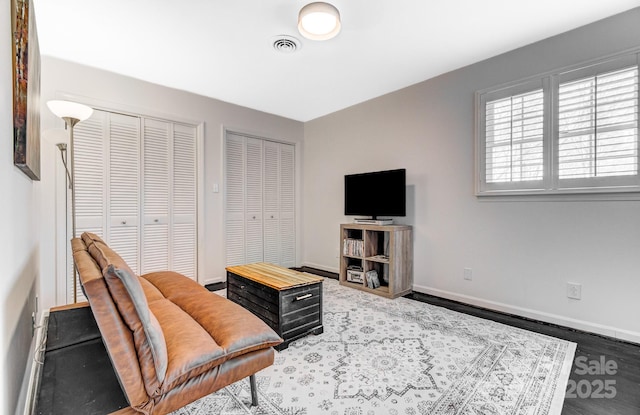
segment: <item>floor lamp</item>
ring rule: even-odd
[[[69,131],[69,167],[65,158],[67,147],[63,142],[57,145],[60,150],[71,190],[72,237],[76,237],[76,212],[75,187],[74,164],[74,126],[78,123],[87,119],[92,115],[93,109],[85,105],[73,102],[61,100],[53,100],[46,103],[53,114],[64,120]],[[77,270],[74,262],[73,271],[73,302],[77,303]]]

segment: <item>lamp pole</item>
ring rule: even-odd
[[[55,115],[64,120],[66,125],[69,130],[69,159],[70,168],[67,167],[63,156],[63,161],[70,184],[71,195],[72,238],[76,238],[76,193],[75,184],[74,151],[74,128],[76,124],[90,117],[93,113],[93,109],[85,105],[68,101],[54,100],[47,103],[48,107]],[[78,277],[77,268],[73,260],[73,303],[77,302]],[[57,145],[60,151],[64,151],[62,143]]]
[[[72,227],[72,237],[75,238],[76,236],[76,216],[75,181],[74,158],[74,127],[80,120],[76,118],[68,117],[62,117],[69,129],[69,155],[70,171],[69,175],[71,183],[70,182],[71,196],[71,205]],[[74,296],[74,303],[75,301],[75,294]]]
[[[69,129],[69,155],[70,171],[69,175],[70,179],[71,199],[72,236],[72,238],[76,238],[76,206],[75,183],[74,156],[74,127],[80,120],[76,118],[68,117],[62,117]],[[78,274],[75,262],[73,260],[73,302],[77,304],[77,294]]]

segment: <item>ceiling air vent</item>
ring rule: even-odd
[[[301,43],[297,38],[290,36],[285,35],[281,35],[273,38],[272,44],[274,49],[279,52],[284,53],[292,53],[301,48]]]

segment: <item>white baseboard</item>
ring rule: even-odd
[[[315,268],[321,270],[334,273],[339,273],[339,269],[331,267],[328,267],[324,265],[317,264],[306,262],[304,262],[303,265],[311,268]]]
[[[528,318],[597,334],[603,335],[617,339],[640,344],[640,333],[632,331],[571,318],[563,316],[488,300],[471,296],[419,285],[413,285],[414,291],[432,295],[488,309],[516,315]]]

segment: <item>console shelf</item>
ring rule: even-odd
[[[400,225],[342,224],[340,228],[341,243],[340,256],[340,271],[339,280],[341,285],[359,289],[389,298],[394,298],[408,294],[412,291],[413,279],[413,263],[412,230],[411,226]],[[368,287],[367,275],[370,270],[376,272],[380,286],[373,288]]]

